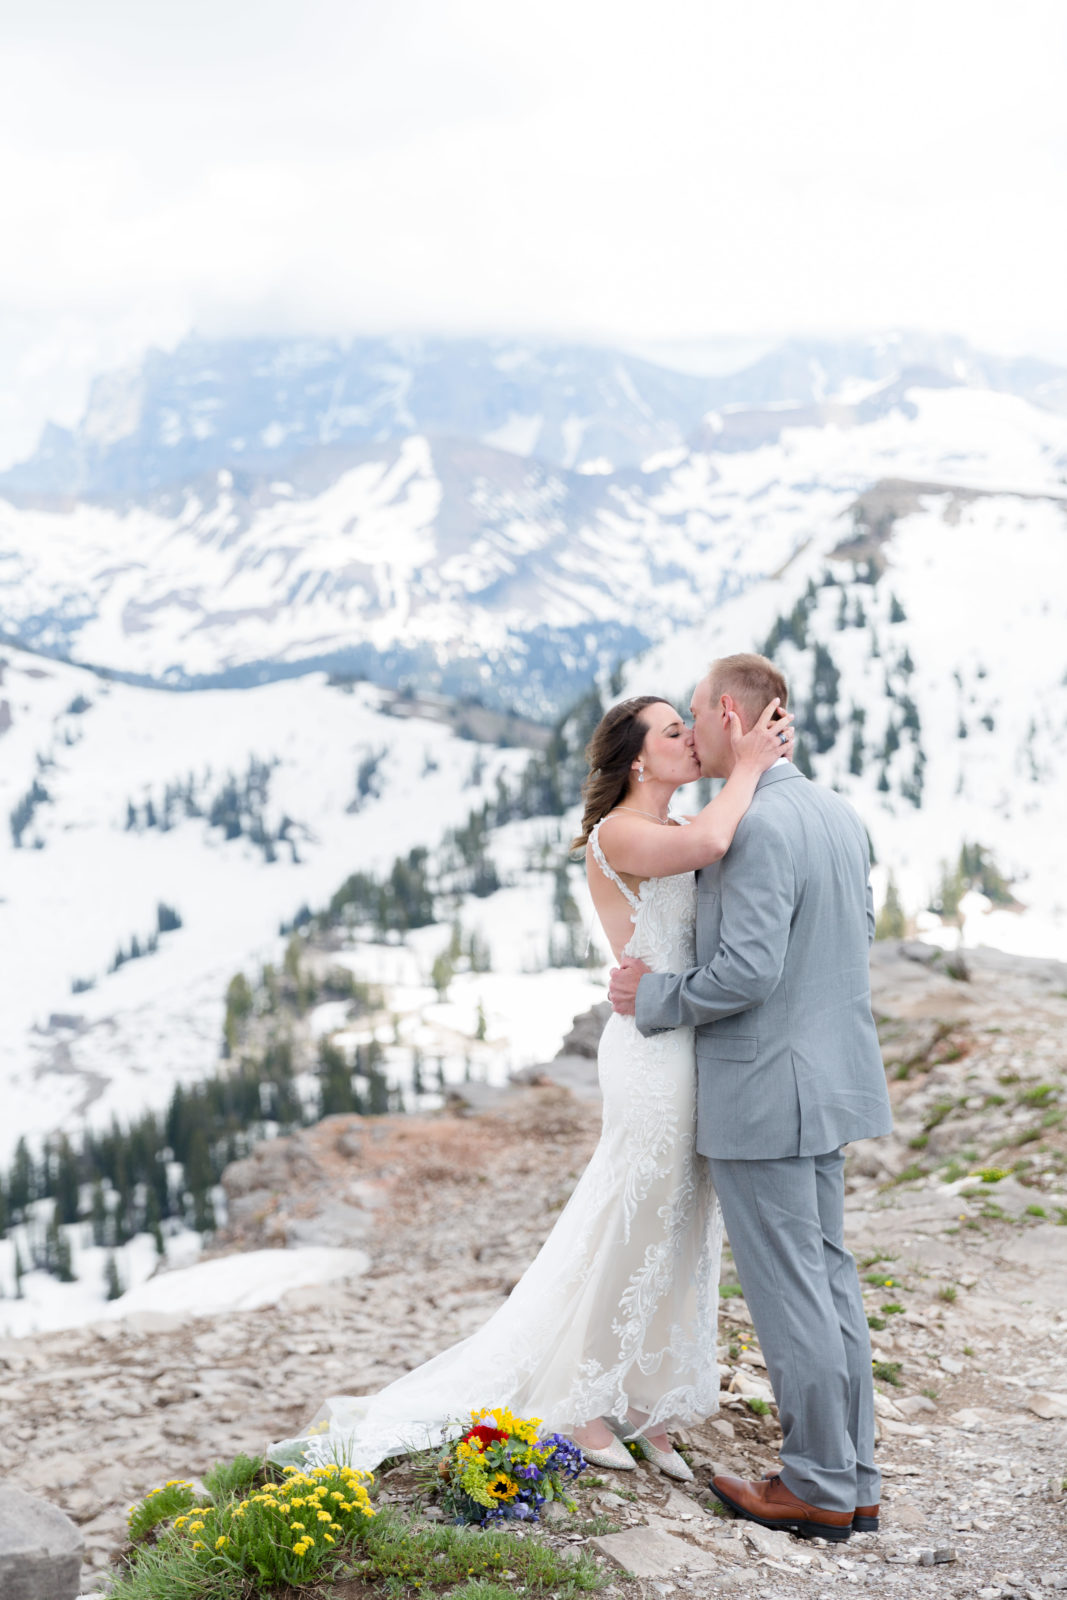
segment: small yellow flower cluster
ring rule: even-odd
[[[241,1500],[216,1506],[206,1503],[197,1504],[191,1486],[174,1484],[166,1486],[177,1503],[156,1499],[158,1510],[149,1526],[168,1522],[170,1535],[189,1552],[196,1552],[207,1570],[232,1569],[256,1571],[272,1582],[303,1582],[314,1576],[330,1547],[358,1537],[360,1526],[375,1513],[368,1494],[369,1476],[346,1466],[331,1465],[303,1471],[287,1468],[284,1480],[247,1492]]]

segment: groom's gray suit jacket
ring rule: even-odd
[[[682,974],[651,974],[641,978],[636,1001],[637,1027],[645,1035],[684,1025],[695,1025],[698,1074],[698,1150],[711,1158],[752,1160],[825,1154],[854,1139],[888,1134],[892,1123],[884,1070],[870,1001],[869,948],[874,929],[867,835],[855,811],[833,791],[812,784],[790,763],[765,772],[726,857],[697,874],[697,966]]]

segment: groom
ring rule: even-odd
[[[697,966],[681,974],[652,974],[640,960],[625,958],[612,975],[610,997],[616,1012],[633,1015],[642,1035],[694,1025],[698,1074],[697,1147],[709,1161],[744,1294],[778,1403],[783,1438],[780,1473],[755,1483],[720,1475],[710,1485],[722,1503],[765,1526],[842,1541],[855,1529],[877,1529],[880,1479],[874,1464],[874,1410],[869,1336],[856,1266],[843,1241],[845,1143],[891,1131],[891,1112],[870,1000],[869,948],[874,926],[867,835],[855,811],[832,791],[812,784],[784,758],[764,774],[726,857],[698,873]],[[691,699],[694,745],[704,776],[726,778],[733,767],[729,712],[749,731],[771,697],[788,698],[784,678],[766,657],[744,654],[716,660]]]

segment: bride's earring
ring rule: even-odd
[[[643,766],[639,765],[637,779],[638,783],[644,783],[644,775]]]

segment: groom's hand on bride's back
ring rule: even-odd
[[[642,960],[630,957],[622,957],[619,966],[611,970],[609,982],[609,1000],[614,1010],[619,1014],[631,1016],[635,1014],[636,993],[641,978],[651,970]]]

